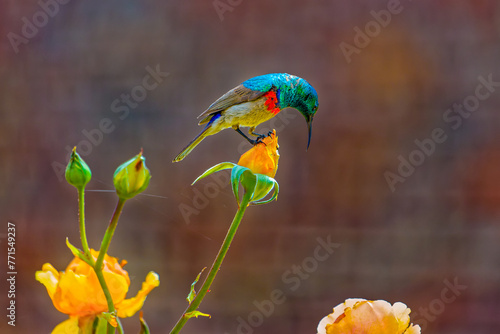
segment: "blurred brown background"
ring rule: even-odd
[[[295,110],[287,110],[260,128],[278,130],[281,156],[277,179],[281,186],[278,202],[249,209],[217,279],[200,309],[213,317],[188,321],[184,333],[315,333],[318,321],[349,296],[406,303],[412,310],[412,319],[425,327],[424,333],[499,333],[500,323],[500,137],[499,133],[500,71],[500,4],[495,0],[467,1],[256,1],[73,1],[45,8],[54,15],[44,15],[38,1],[2,1],[0,13],[0,120],[1,271],[5,275],[7,221],[17,225],[16,328],[9,327],[4,314],[0,326],[1,333],[48,333],[67,316],[56,312],[44,288],[33,276],[46,261],[63,271],[72,257],[65,244],[65,238],[78,245],[76,190],[65,183],[59,169],[67,163],[68,149],[75,145],[94,173],[89,190],[111,190],[114,168],[143,149],[153,177],[146,194],[128,202],[110,248],[111,255],[127,259],[133,296],[150,269],[160,273],[162,285],[150,294],[143,309],[153,333],[167,333],[184,310],[190,284],[201,268],[211,265],[237,207],[225,174],[189,186],[198,175],[220,161],[235,161],[247,147],[239,135],[229,130],[207,139],[181,163],[171,164],[172,159],[200,129],[195,118],[220,95],[248,78],[265,73],[286,72],[306,78],[317,90],[320,102],[309,152],[305,151],[307,139],[305,120]],[[88,232],[90,245],[97,249],[116,201],[113,192],[91,192],[86,195]],[[285,300],[264,316],[255,305],[270,298],[275,289],[282,290]],[[339,245],[323,262],[314,258],[318,237]],[[157,68],[169,74],[151,91],[140,88],[146,75]],[[138,316],[123,320],[127,333],[138,332]],[[2,308],[5,313],[7,290],[2,288]],[[459,284],[460,290],[450,290],[445,282]],[[414,141],[426,143],[426,155]],[[435,128],[440,133],[438,142],[432,139]],[[37,22],[36,32],[25,26]],[[243,329],[242,321],[255,325]]]

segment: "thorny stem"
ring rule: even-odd
[[[94,266],[94,270],[96,274],[105,296],[108,306],[108,312],[116,316],[116,310],[108,287],[105,281],[102,269],[103,265],[104,258],[107,253],[109,246],[115,230],[126,199],[120,198],[118,202],[105,234],[102,241],[101,246],[98,257],[96,261]],[[115,334],[115,329],[112,325],[108,323],[107,326],[107,334]]]
[[[84,192],[84,187],[79,187],[77,188],[78,192],[79,214],[79,222],[80,236],[82,244],[83,251],[87,258],[93,261],[92,256],[91,256],[86,235],[85,218]]]
[[[204,283],[199,292],[180,318],[175,326],[169,334],[178,334],[182,328],[189,319],[189,317],[185,315],[191,312],[197,310],[203,299],[209,290],[211,285],[214,280],[216,275],[219,270],[232,241],[241,221],[252,196],[252,192],[246,192],[241,202],[226,236],[217,256]]]

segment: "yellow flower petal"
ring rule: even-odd
[[[70,263],[64,272],[57,272],[52,265],[47,263],[43,265],[42,270],[36,273],[36,279],[46,286],[48,293],[54,304],[57,310],[70,316],[83,317],[99,314],[108,310],[107,302],[97,277],[93,269],[86,263],[76,256]],[[115,305],[120,303],[125,299],[130,283],[130,279],[127,272],[122,267],[116,258],[105,255],[103,265],[103,275]],[[95,261],[98,255],[97,251],[91,249],[91,253]]]
[[[410,325],[410,327],[402,334],[421,334],[421,329],[419,325]]]
[[[143,282],[142,287],[135,297],[128,299],[123,300],[120,304],[117,304],[118,317],[128,317],[132,316],[141,309],[148,294],[152,290],[159,285],[159,276],[154,272],[149,272],[146,278],[145,282]]]
[[[69,319],[64,321],[55,327],[51,334],[79,334],[78,318],[74,317],[72,317]]]
[[[104,272],[103,274],[112,298],[115,304],[122,302],[125,298],[129,288],[129,281],[128,276],[126,277],[121,276],[115,273]]]
[[[326,326],[329,324],[335,323],[340,316],[345,317],[344,312],[346,308],[351,308],[357,303],[362,301],[366,301],[365,299],[361,299],[351,298],[352,299],[348,299],[343,303],[338,305],[333,309],[333,313],[330,314],[323,318],[318,325],[317,332],[319,334],[326,334]]]
[[[262,174],[273,178],[276,174],[278,166],[279,155],[278,150],[278,138],[274,129],[273,132],[270,136],[264,138],[261,143],[257,144],[241,156],[238,162],[238,165],[249,168],[254,174]]]
[[[93,314],[97,314],[102,312],[107,311],[107,305],[104,294],[101,289],[96,277],[91,274],[87,276],[78,274],[68,269],[66,272],[62,273],[54,300],[54,305],[60,312],[77,316],[84,316]]]
[[[390,303],[380,300],[379,301],[369,302],[368,301],[356,303],[352,309],[348,309],[350,312],[345,311],[346,318],[339,323],[344,323],[356,330],[368,329],[370,333],[398,333],[398,323],[392,312]]]
[[[70,315],[70,319],[60,324],[54,329],[54,333],[67,334],[87,333],[89,328],[93,327],[93,322],[96,317],[102,316],[102,312],[108,312],[108,305],[98,279],[92,267],[76,256],[70,263],[64,272],[59,272],[51,265],[47,263],[43,265],[42,270],[36,273],[36,279],[46,286],[49,295],[56,309],[63,313]],[[131,316],[141,309],[149,292],[159,285],[159,277],[155,272],[150,272],[137,295],[133,298],[125,299],[130,283],[128,272],[122,268],[127,261],[120,261],[116,258],[105,255],[102,269],[105,281],[110,292],[119,317],[127,317]],[[114,327],[118,325],[117,318],[110,318],[110,322]],[[97,251],[91,249],[91,253],[95,261],[98,255]]]
[[[399,328],[397,333],[402,332],[406,329],[407,329],[410,322],[410,318],[409,315],[411,311],[412,310],[405,305],[405,304],[398,302],[393,304],[393,312],[399,323]]]
[[[49,263],[45,263],[42,267],[42,271],[37,271],[35,275],[37,281],[41,282],[45,286],[50,297],[52,300],[55,293],[59,279],[59,274],[55,268]]]
[[[420,333],[420,326],[409,326],[410,318],[409,316],[410,310],[404,303],[396,303],[393,305],[383,300],[371,301],[360,299],[348,299],[344,303],[339,305],[334,308],[333,313],[323,318],[318,325],[318,334],[343,334],[356,333],[411,334],[416,334]]]

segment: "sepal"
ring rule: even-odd
[[[66,238],[66,244],[67,246],[75,257],[77,257],[89,265],[93,267],[95,265],[94,264],[91,259],[88,258],[85,253],[70,243],[68,238]]]
[[[237,165],[233,163],[229,162],[222,162],[224,163],[220,163],[210,168],[197,178],[192,184],[193,185],[198,181],[216,172],[223,170],[232,168]]]

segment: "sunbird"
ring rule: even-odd
[[[282,110],[289,107],[297,109],[304,117],[308,126],[308,138],[307,149],[310,145],[313,118],[318,108],[318,98],[316,90],[305,80],[296,76],[284,73],[273,73],[254,77],[245,81],[241,84],[226,93],[208,107],[198,118],[203,118],[199,121],[199,125],[206,124],[203,130],[174,158],[173,162],[181,161],[206,137],[217,133],[224,129],[232,128],[254,145],[266,136],[254,132],[258,125],[274,117]],[[256,137],[255,141],[241,132],[240,127],[249,127],[249,134]]]

